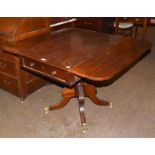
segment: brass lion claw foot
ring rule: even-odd
[[[113,103],[111,101],[109,104],[110,108],[113,108]]]
[[[86,123],[83,123],[82,126],[82,132],[85,133],[86,133],[86,132],[88,129]]]
[[[50,108],[48,107],[46,107],[44,108],[45,114],[49,114],[48,113],[50,110]]]

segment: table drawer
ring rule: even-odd
[[[80,80],[80,78],[79,78],[74,75],[70,73],[54,67],[48,65],[43,63],[32,60],[31,59],[23,58],[23,68],[30,70],[33,72],[38,73],[42,75],[55,80],[68,85],[71,86],[76,83],[76,82]]]
[[[18,82],[17,79],[13,78],[10,77],[1,73],[0,74],[0,87],[5,90],[11,93],[17,95],[15,96],[19,96]]]
[[[15,63],[8,61],[2,58],[0,58],[0,72],[5,73],[12,76],[16,76],[16,68]]]
[[[86,17],[88,18],[78,18],[77,22],[76,23],[76,27],[84,28],[88,29],[97,30],[99,29],[99,19],[94,17],[93,18],[89,17],[91,18]]]

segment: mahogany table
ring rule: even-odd
[[[27,42],[22,42],[16,45],[16,49],[13,53],[20,55],[21,59],[22,67],[27,70],[57,81],[66,85],[63,91],[63,100],[55,105],[50,106],[45,108],[46,112],[53,110],[59,109],[63,107],[68,103],[70,99],[74,97],[78,98],[79,108],[82,127],[84,132],[86,131],[86,121],[85,114],[84,101],[85,97],[89,97],[92,101],[94,103],[98,105],[109,106],[113,106],[110,102],[96,98],[97,91],[95,86],[85,82],[85,80],[94,81],[98,81],[98,82],[111,80],[127,70],[130,67],[137,62],[147,54],[150,50],[152,46],[150,42],[142,40],[137,40],[116,35],[105,34],[89,30],[77,29],[69,28],[65,29],[59,30],[53,33],[42,36],[40,38],[28,40]],[[21,47],[25,44],[25,48],[28,43],[32,44],[21,52]],[[20,53],[19,54],[17,49],[20,49]]]

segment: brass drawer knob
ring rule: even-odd
[[[52,74],[50,75],[55,76],[57,72],[55,70],[50,73]]]
[[[69,63],[67,64],[66,64],[65,68],[68,69],[69,69],[71,68],[71,64]]]
[[[30,67],[34,67],[34,63],[32,63],[34,62],[30,63]]]
[[[140,20],[137,18],[134,19],[138,22]]]

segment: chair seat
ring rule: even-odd
[[[127,29],[133,27],[134,24],[129,22],[120,22],[118,26],[119,28],[123,29]],[[114,23],[114,27],[116,27],[116,23]]]

